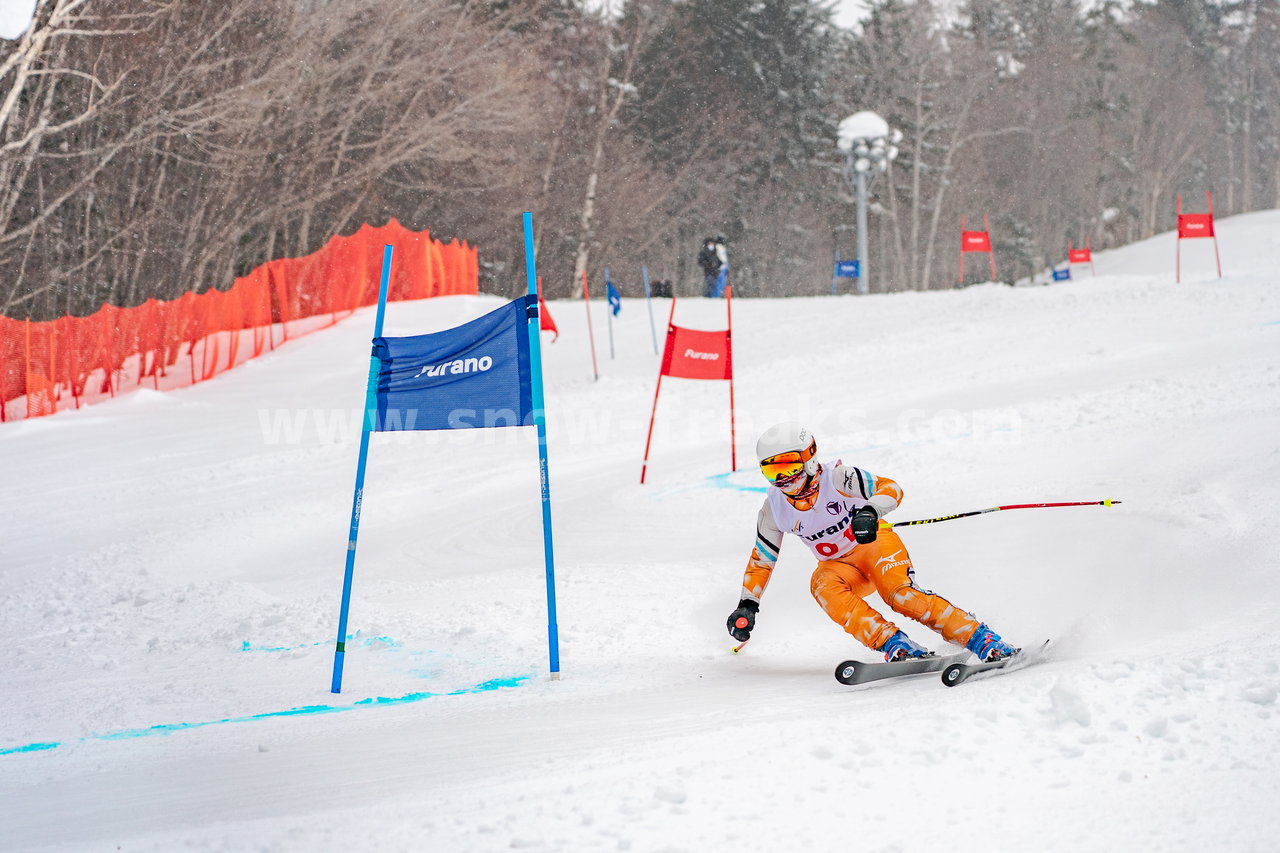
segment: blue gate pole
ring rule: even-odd
[[[651,328],[651,333],[653,340],[654,355],[658,355],[658,347],[651,301],[651,293],[649,277],[646,266],[642,266],[642,273],[645,289],[645,294]]]
[[[534,313],[529,319],[528,328],[530,348],[533,415],[538,437],[542,511],[544,539],[544,559],[546,576],[550,678],[558,681],[560,672],[554,572],[554,558],[543,380],[536,301]],[[526,211],[523,217],[528,294],[537,298],[537,278],[531,213]]]
[[[380,372],[380,360],[375,354],[371,356],[365,399],[365,416],[359,451],[341,604],[331,686],[331,693],[340,693],[344,663],[348,616],[366,468],[370,434],[377,426],[377,389]],[[374,333],[374,339],[382,336],[393,249],[393,245],[387,244],[384,248],[384,255]]]

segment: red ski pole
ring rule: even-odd
[[[1043,503],[1004,505],[956,514],[926,519],[908,521],[894,522],[890,526],[895,528],[899,527],[926,524],[974,516],[982,514],[1005,510],[1036,508],[1083,506],[1092,506],[1097,505],[1109,507],[1123,503],[1119,500],[1105,499],[1097,501]]]

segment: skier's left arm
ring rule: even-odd
[[[855,539],[859,544],[868,544],[874,541],[880,519],[898,507],[903,497],[902,488],[893,480],[886,477],[879,477],[853,466],[837,465],[833,478],[838,491],[845,496],[866,501],[853,515],[852,526]]]

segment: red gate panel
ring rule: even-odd
[[[961,238],[961,248],[962,252],[979,252],[988,253],[992,251],[989,233],[985,231],[962,231]]]
[[[1178,214],[1177,227],[1179,239],[1208,238],[1215,237],[1213,217],[1212,213],[1202,213],[1198,214]]]
[[[661,367],[662,375],[681,378],[716,380],[727,380],[732,376],[730,331],[705,331],[689,329],[670,325]]]

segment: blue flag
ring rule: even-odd
[[[485,428],[532,425],[531,367],[527,325],[536,312],[536,297],[527,295],[468,323],[441,332],[408,337],[377,337],[372,344],[380,365],[377,387],[377,431]]]
[[[619,293],[611,281],[606,281],[607,293],[607,298],[613,315],[617,315],[620,311],[621,307],[621,298]]]

